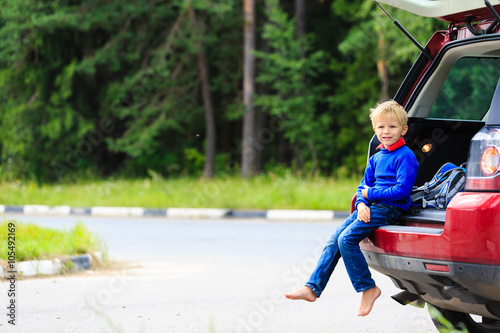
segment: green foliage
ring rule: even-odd
[[[197,58],[197,43],[202,42],[209,66],[211,90],[216,118],[218,163],[216,172],[236,170],[240,156],[242,105],[243,11],[241,2],[233,0],[109,1],[87,0],[50,0],[12,1],[0,0],[0,178],[8,180],[32,180],[39,184],[56,181],[75,181],[81,177],[92,178],[113,175],[145,177],[150,169],[163,176],[199,175],[205,143],[204,117]],[[257,46],[267,41],[272,51],[257,51],[259,85],[268,87],[268,92],[256,97],[255,102],[270,114],[262,126],[275,131],[277,122],[293,150],[286,155],[286,163],[313,172],[333,173],[338,167],[355,173],[362,170],[366,162],[366,145],[372,133],[367,110],[376,103],[380,95],[380,83],[375,62],[382,57],[388,62],[391,95],[419,52],[370,0],[310,2],[307,9],[308,35],[297,39],[291,3],[283,1],[281,9],[276,0],[268,2],[268,22],[263,24],[264,10],[259,6]],[[423,44],[438,25],[435,20],[421,18],[390,8],[391,13]],[[274,169],[280,138],[275,134],[265,144],[263,164]],[[198,23],[196,28],[186,11],[189,5],[195,10]],[[385,48],[378,49],[379,38],[385,39]]]
[[[295,23],[280,7],[277,0],[267,0],[269,22],[265,25],[262,37],[266,39],[272,51],[268,53],[264,52],[256,52],[256,56],[263,61],[256,81],[266,85],[271,89],[269,94],[257,96],[254,103],[261,106],[272,115],[280,118],[285,137],[289,140],[293,147],[296,155],[300,160],[311,161],[313,171],[318,164],[319,160],[326,162],[329,155],[328,142],[333,140],[329,130],[331,122],[328,93],[331,88],[328,84],[315,82],[319,75],[327,71],[328,67],[328,54],[321,50],[313,50],[313,36],[296,38]],[[322,167],[328,167],[327,163],[323,163]]]
[[[333,143],[333,149],[338,155],[338,159],[349,169],[361,171],[366,163],[366,146],[373,133],[368,116],[370,108],[380,102],[381,92],[381,85],[376,65],[379,60],[385,61],[389,72],[389,98],[395,95],[396,90],[419,53],[418,48],[414,46],[383,12],[370,0],[359,0],[354,2],[346,0],[337,0],[332,3],[332,9],[336,19],[341,17],[351,21],[352,26],[346,36],[337,46],[341,54],[330,63],[332,69],[340,79],[335,93],[333,97],[333,106],[336,111],[333,119],[334,133],[338,133]],[[444,24],[437,20],[417,16],[392,7],[386,6],[391,15],[401,23],[423,46],[438,27]]]
[[[196,39],[191,22],[186,15],[187,2],[172,1],[168,2],[146,1],[136,2],[102,1],[47,1],[38,0],[27,3],[1,1],[0,36],[3,42],[0,49],[0,102],[3,106],[0,112],[1,169],[4,177],[34,178],[38,181],[73,179],[84,170],[92,170],[102,174],[115,172],[120,168],[131,175],[144,173],[151,168],[167,174],[185,162],[184,150],[203,148],[203,108],[200,97],[195,43]],[[228,0],[214,4],[209,1],[195,1],[190,5],[206,13],[209,22],[206,43],[215,49],[225,41],[213,37],[221,30],[230,30],[239,24],[236,1]],[[234,82],[226,83],[229,73],[239,71],[224,65],[235,54],[218,54],[213,66],[221,73],[216,86],[221,93],[235,95]]]
[[[192,166],[193,170],[189,170],[187,171],[191,174],[195,174],[200,171],[203,165],[205,158],[205,156],[195,148],[188,148],[184,150],[184,152],[186,161],[188,162],[187,165]]]

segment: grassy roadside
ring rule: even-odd
[[[55,258],[65,256],[96,252],[96,251],[105,252],[104,245],[95,233],[91,232],[82,222],[77,223],[71,228],[67,230],[59,230],[40,226],[30,223],[23,223],[13,220],[8,220],[4,219],[0,224],[0,260],[7,260],[9,253],[15,253],[15,262],[38,259],[38,260]]]
[[[349,210],[351,200],[360,179],[339,179],[323,177],[313,177],[304,179],[288,174],[279,176],[268,174],[245,180],[235,176],[218,177],[214,179],[184,178],[168,179],[152,174],[151,178],[128,180],[123,179],[90,181],[83,181],[75,184],[45,185],[39,188],[35,183],[18,181],[0,183],[0,205],[17,205],[36,204],[53,206],[66,205],[77,207],[106,206],[118,206],[156,208],[184,207],[197,208],[263,209],[298,209],[329,210]]]

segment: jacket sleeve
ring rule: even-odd
[[[381,201],[379,200],[394,201],[408,197],[411,193],[417,174],[418,168],[418,164],[412,151],[411,155],[403,155],[398,161],[396,168],[396,181],[394,185],[386,188],[382,188],[371,187],[368,191],[368,195],[369,201]]]
[[[370,200],[365,199],[362,194],[361,191],[364,189],[365,185],[372,187],[374,184],[375,178],[374,174],[375,170],[374,160],[372,155],[372,157],[369,161],[366,168],[363,179],[361,181],[357,189],[356,195],[356,199],[355,208],[357,209],[358,204],[362,202],[368,205],[369,201]]]

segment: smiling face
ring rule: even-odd
[[[374,131],[378,139],[384,146],[386,148],[398,142],[401,137],[406,133],[408,129],[407,125],[402,126],[399,120],[395,116],[391,115],[380,115],[374,122]]]

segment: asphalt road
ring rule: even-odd
[[[426,310],[409,306],[403,307],[389,297],[399,291],[387,277],[373,273],[382,293],[368,317],[357,317],[360,296],[351,286],[341,261],[321,298],[313,303],[285,300],[284,293],[301,287],[311,272],[327,238],[339,221],[325,223],[269,222],[262,220],[174,220],[154,218],[124,219],[86,217],[40,217],[16,215],[16,219],[59,228],[68,228],[81,219],[89,228],[96,231],[107,243],[110,257],[116,262],[112,270],[98,270],[72,275],[19,280],[16,287],[18,292],[15,328],[7,323],[8,282],[0,283],[0,306],[5,313],[0,316],[0,332],[195,332],[242,332],[314,333],[319,332],[404,332],[408,333],[437,332]]]

